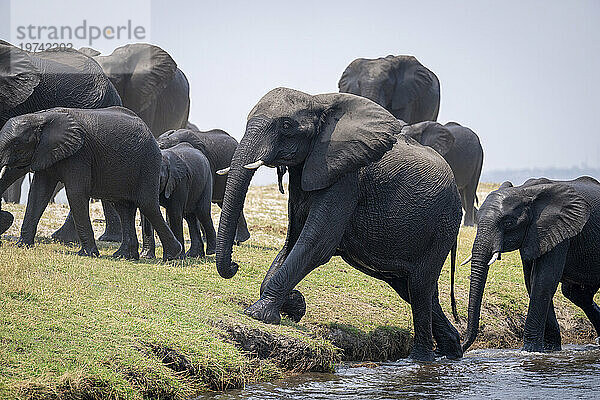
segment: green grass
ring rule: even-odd
[[[115,260],[109,256],[117,247],[100,243],[101,258],[92,259],[76,256],[77,248],[52,243],[46,239],[62,222],[68,210],[64,205],[50,205],[40,223],[36,245],[31,250],[14,246],[24,211],[24,206],[3,205],[3,209],[13,212],[16,221],[5,235],[0,252],[0,398],[188,398],[208,389],[219,390],[258,381],[275,379],[291,372],[330,371],[343,355],[333,344],[344,347],[344,343],[332,339],[332,332],[340,332],[358,342],[347,348],[345,359],[367,359],[391,357],[406,351],[406,329],[413,329],[410,307],[386,284],[358,272],[336,257],[326,265],[317,269],[298,285],[308,304],[306,315],[299,325],[284,319],[281,326],[269,326],[245,317],[243,309],[258,299],[258,291],[264,274],[283,243],[286,229],[286,197],[278,193],[276,186],[250,188],[245,210],[253,238],[245,244],[234,248],[234,258],[242,267],[232,280],[222,280],[216,272],[213,255],[204,259],[173,262]],[[527,300],[518,253],[504,255],[490,270],[482,317],[482,335],[476,346],[519,346],[518,329],[526,312]],[[566,341],[589,341],[592,333],[581,312],[557,294],[555,302]],[[462,322],[456,326],[464,331],[469,281],[469,266],[459,268],[457,275],[457,298]],[[476,230],[462,227],[459,241],[459,262],[469,254]],[[449,265],[447,261],[440,280],[440,296],[443,308],[449,316]],[[102,222],[99,202],[91,205],[95,236],[101,234]],[[379,355],[367,351],[365,343],[377,348],[385,347]],[[480,200],[492,187],[481,185]],[[214,220],[218,222],[218,209],[214,207]],[[404,347],[391,350],[400,341]]]

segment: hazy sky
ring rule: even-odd
[[[337,91],[337,82],[344,68],[355,58],[405,54],[414,55],[440,78],[441,88],[440,122],[453,120],[470,127],[480,135],[485,151],[484,169],[494,169],[583,165],[600,167],[600,132],[595,119],[600,110],[600,1],[477,1],[463,2],[433,1],[253,1],[169,1],[151,1],[151,41],[168,50],[190,80],[192,101],[190,120],[202,129],[223,128],[238,139],[243,133],[247,114],[260,97],[276,86],[286,86],[314,94]],[[92,10],[90,5],[90,15],[119,15],[118,10]],[[51,1],[46,7],[68,16],[69,9],[57,10],[59,2]],[[107,2],[95,2],[99,8]],[[145,8],[139,15],[148,15]]]

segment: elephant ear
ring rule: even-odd
[[[38,69],[33,65],[29,55],[25,52],[5,42],[0,42],[0,105],[8,109],[13,108],[26,101],[40,82],[40,75]]]
[[[174,191],[185,177],[186,175],[186,171],[185,164],[182,159],[172,152],[168,152],[164,158],[163,156],[163,162],[166,162],[166,181],[164,185],[164,194],[166,198],[170,198],[170,197]],[[162,168],[161,171],[161,180],[163,179],[162,174]],[[161,187],[163,186],[161,182]]]
[[[338,83],[338,87],[340,92],[347,93],[351,93],[358,94],[359,90],[357,81],[359,70],[364,60],[365,59],[357,59],[352,61],[344,71]]]
[[[431,72],[417,61],[417,59],[411,56],[400,56],[395,58],[395,81],[394,94],[392,97],[391,109],[395,110],[402,109],[420,97],[434,85],[434,81]]]
[[[43,121],[41,125],[41,131],[39,135],[39,141],[32,159],[31,170],[38,171],[46,169],[55,163],[72,155],[78,151],[82,146],[84,129],[69,113],[61,111],[47,111],[39,114],[43,116]]]
[[[442,156],[447,154],[454,144],[454,137],[450,131],[442,125],[433,121],[426,121],[402,127],[402,133],[413,138],[423,145],[431,147]]]
[[[147,45],[131,45],[132,57],[133,61],[132,67],[133,69],[130,82],[131,89],[136,91],[136,96],[130,96],[134,99],[132,106],[138,110],[144,110],[149,107],[166,87],[173,78],[177,70],[177,65],[168,53],[157,46]]]
[[[525,236],[520,252],[525,260],[532,260],[544,254],[566,239],[572,238],[581,232],[590,215],[591,208],[588,202],[571,187],[562,183],[543,183],[536,185],[531,185],[522,189],[527,197],[531,198],[532,221]]]
[[[330,186],[346,173],[356,170],[380,159],[384,153],[391,149],[396,141],[394,135],[400,133],[402,124],[385,109],[372,101],[362,97],[349,94],[328,94],[315,96],[316,102],[323,102],[326,110],[322,113],[312,147],[304,163],[301,181],[302,189],[306,191],[318,190]]]

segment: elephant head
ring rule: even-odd
[[[439,153],[440,155],[445,156],[452,147],[454,143],[454,137],[450,131],[445,127],[443,125],[433,121],[425,121],[416,124],[408,125],[403,128],[401,133],[414,139],[423,145],[431,147]]]
[[[185,177],[187,173],[184,162],[172,151],[166,150],[168,151],[162,151],[162,159],[160,173],[160,193],[164,193],[165,198],[169,199],[174,190]],[[181,144],[177,146],[190,146],[186,144]]]
[[[177,65],[168,53],[154,45],[138,43],[140,44],[130,44],[117,48],[109,56],[101,56],[92,49],[82,47],[81,51],[91,56],[98,62],[117,90],[122,99],[124,106],[133,110],[138,113],[146,109],[152,104],[173,78],[177,70]]]
[[[0,112],[13,108],[26,101],[40,82],[40,72],[33,64],[28,54],[18,48],[0,40]]]
[[[347,174],[381,158],[385,152],[391,149],[396,140],[394,136],[400,132],[402,124],[383,108],[365,98],[347,94],[325,94],[312,96],[292,89],[278,88],[266,93],[249,114],[245,133],[233,156],[229,173],[217,238],[216,263],[219,274],[225,278],[231,278],[237,272],[237,265],[231,262],[231,252],[237,223],[251,178],[260,165],[301,170],[301,187],[297,189],[309,192],[325,189]]]
[[[515,187],[509,182],[505,182],[495,191],[489,194],[479,210],[479,220],[471,257],[471,278],[468,311],[468,325],[463,350],[466,351],[474,341],[478,331],[481,306],[485,283],[490,265],[501,257],[501,253],[519,250],[523,260],[533,260],[550,251],[561,242],[580,233],[589,218],[591,205],[566,183],[555,182],[543,179],[531,179],[521,186]]]
[[[15,168],[19,169],[27,168],[35,172],[46,169],[55,163],[72,155],[82,147],[83,141],[83,127],[68,113],[66,109],[56,108],[46,111],[23,115],[11,118],[0,131],[0,167]]]
[[[433,85],[432,74],[412,56],[394,56],[390,55],[384,58],[372,59],[359,58],[350,63],[340,78],[338,85],[340,92],[349,93],[366,97],[382,106],[388,110],[402,110],[418,98],[422,92],[429,89]]]

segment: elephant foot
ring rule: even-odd
[[[86,248],[82,247],[78,252],[77,254],[80,256],[97,257],[101,256],[100,255],[98,250],[95,246],[91,248]]]
[[[10,212],[6,211],[0,210],[0,234],[2,234],[8,230],[14,221],[14,217]]]
[[[409,357],[412,360],[422,362],[431,362],[435,361],[435,355],[432,349],[420,344],[415,343]]]
[[[463,353],[462,348],[458,334],[456,331],[456,337],[449,338],[449,339],[437,342],[437,347],[434,353],[436,357],[446,357],[447,359],[454,360],[460,359],[463,357]]]
[[[168,247],[163,244],[163,261],[167,261],[172,260],[179,259],[183,252],[182,250],[183,250],[182,246],[179,242],[175,240],[174,243],[169,246]]]
[[[279,308],[271,301],[261,298],[256,302],[245,310],[245,314],[253,318],[265,323],[279,325],[281,321],[281,317],[280,315]]]
[[[16,246],[22,248],[31,248],[33,247],[34,241],[32,240],[28,240],[21,238],[16,242]]]
[[[207,245],[206,250],[206,255],[212,255],[216,253],[216,245],[210,246]]]
[[[197,248],[191,248],[184,254],[189,258],[200,258],[205,256],[203,249]]]
[[[70,225],[67,221],[65,224],[51,235],[51,238],[59,242],[67,244],[79,243],[79,238],[72,223]]]
[[[305,299],[301,292],[297,290],[293,290],[288,296],[281,308],[281,313],[285,315],[294,322],[298,323],[305,314],[306,312],[306,304]]]
[[[543,351],[546,352],[552,352],[561,351],[562,349],[561,343],[551,342],[545,342]]]
[[[246,229],[244,232],[240,232],[239,228],[236,232],[236,235],[234,240],[236,245],[238,245],[246,241],[250,238],[250,234]]]
[[[100,236],[98,240],[108,242],[121,242],[122,240],[122,234],[121,230],[111,229],[107,228],[104,233]]]
[[[155,251],[154,249],[144,248],[140,254],[140,258],[148,259],[152,259],[156,258],[155,255]]]
[[[541,343],[531,342],[526,342],[521,349],[521,351],[528,352],[544,353],[544,345],[540,342]]]
[[[111,255],[115,258],[121,258],[129,260],[137,260],[139,259],[139,255],[138,251],[137,246],[129,246],[123,245],[115,252]]]

